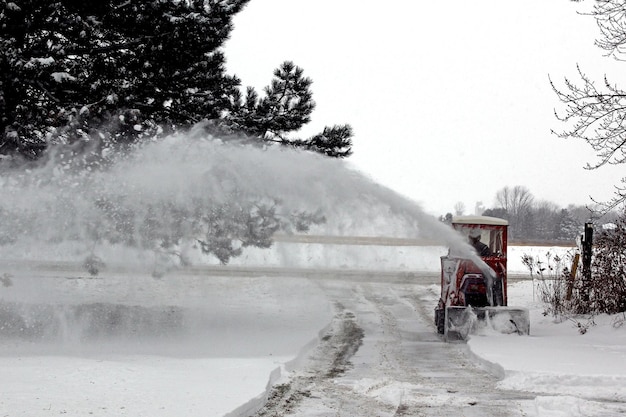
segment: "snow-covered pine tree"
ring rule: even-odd
[[[315,107],[310,88],[312,81],[303,75],[303,69],[297,66],[293,62],[285,61],[279,68],[274,71],[274,77],[269,86],[264,89],[265,96],[261,98],[254,88],[248,87],[244,98],[239,91],[233,98],[232,112],[225,118],[226,123],[234,129],[242,131],[265,142],[274,142],[290,146],[307,149],[333,157],[346,157],[352,154],[352,128],[348,125],[337,125],[324,128],[323,132],[307,139],[291,138],[289,134],[297,131],[310,121],[310,116]]]
[[[344,157],[351,153],[351,129],[348,125],[324,129],[324,133],[307,140],[288,140],[286,134],[309,122],[314,105],[309,87],[312,81],[302,76],[302,70],[291,63],[285,63],[275,71],[275,78],[260,100],[251,88],[242,104],[238,78],[225,73],[225,58],[221,49],[232,29],[232,19],[250,0],[210,0],[130,2],[125,0],[110,0],[99,2],[24,0],[0,2],[0,155],[18,154],[34,160],[51,144],[71,144],[78,141],[91,142],[95,136],[103,143],[127,143],[143,138],[167,134],[202,120],[212,120],[215,126],[259,140],[301,147],[332,156]]]
[[[0,1],[0,70],[0,154],[17,153],[34,158],[51,143],[69,143],[96,135],[114,142],[129,141],[182,127],[199,120],[219,117],[228,107],[239,80],[225,73],[224,58],[220,48],[232,29],[232,17],[250,0],[227,0],[131,2],[120,0],[97,2],[17,0],[12,2]]]
[[[583,225],[576,221],[570,212],[566,209],[561,209],[557,216],[557,221],[555,225],[555,229],[554,233],[556,240],[571,241],[575,241],[580,234],[583,229]]]
[[[127,40],[130,44],[119,51],[120,55],[116,60],[116,84],[118,108],[128,110],[131,121],[121,121],[126,136],[151,136],[161,129],[168,133],[204,119],[218,119],[230,104],[230,98],[239,84],[238,78],[226,74],[224,55],[220,49],[232,30],[232,17],[250,0],[208,1],[192,1],[126,2],[110,10],[108,20],[112,37],[119,37],[121,42]],[[134,114],[139,114],[138,120],[134,120]]]
[[[232,29],[232,19],[250,0],[165,0],[142,2],[122,0],[104,0],[99,2],[26,0],[0,0],[0,157],[8,155],[36,159],[53,145],[71,145],[70,161],[83,161],[73,156],[84,148],[97,151],[97,146],[116,146],[156,137],[187,128],[201,120],[211,120],[210,126],[219,132],[244,133],[253,141],[300,147],[332,156],[343,157],[351,153],[351,127],[335,126],[310,139],[290,139],[286,136],[309,122],[314,105],[309,87],[311,82],[295,64],[285,63],[275,73],[275,78],[261,99],[251,88],[242,103],[238,77],[226,74],[222,46]],[[262,199],[276,196],[239,196],[236,201],[220,204],[205,202],[192,211],[164,202],[134,206],[125,204],[125,196],[105,193],[92,196],[97,215],[87,225],[85,236],[65,236],[64,231],[51,239],[88,239],[92,244],[106,242],[159,251],[169,251],[183,240],[196,239],[203,252],[215,255],[222,263],[239,254],[243,246],[269,247],[275,230],[306,230],[310,225],[325,221],[322,214],[285,212],[266,205]],[[17,223],[5,221],[0,228],[0,243],[12,243],[25,232],[15,224],[36,225],[28,212],[8,211],[2,217],[18,219]],[[132,153],[110,152],[108,161],[113,164],[120,158],[132,161]],[[79,221],[69,216],[73,203],[69,200],[65,211],[56,215]]]

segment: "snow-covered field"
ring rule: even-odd
[[[332,321],[332,305],[314,281],[293,276],[257,277],[199,276],[172,271],[159,280],[144,272],[104,272],[94,279],[79,271],[30,270],[0,263],[0,276],[8,277],[12,285],[0,288],[0,299],[4,304],[26,303],[33,307],[24,316],[35,321],[45,317],[57,331],[41,339],[5,339],[0,342],[0,416],[48,416],[61,414],[79,416],[224,416],[250,400],[263,395],[268,384],[298,365],[298,360],[315,344],[318,333]],[[467,345],[480,361],[501,377],[498,387],[537,393],[535,400],[523,402],[523,415],[544,417],[612,416],[624,413],[626,398],[626,326],[620,326],[624,317],[597,317],[583,336],[573,321],[556,322],[551,317],[542,315],[543,308],[534,295],[532,281],[510,284],[509,304],[528,307],[531,312],[531,336],[525,337],[489,333],[473,336]],[[401,271],[438,271],[439,247],[394,248],[367,247],[321,248],[319,244],[304,248],[283,244],[268,252],[250,252],[239,263],[368,270],[383,270],[393,264]],[[134,317],[149,323],[150,333],[135,334],[140,330],[121,320],[112,337],[103,338],[89,330],[99,320],[94,314],[88,324],[77,320],[76,305],[99,306],[104,302],[132,306]],[[509,272],[525,273],[520,254],[544,254],[549,248],[512,247],[509,253]],[[403,390],[401,385],[388,384],[381,395],[394,397],[393,387]],[[43,305],[55,305],[54,310],[46,310]],[[155,315],[163,321],[150,322]],[[173,314],[177,326],[171,327]]]

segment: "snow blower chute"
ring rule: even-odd
[[[465,340],[469,334],[476,332],[480,327],[489,327],[499,332],[525,334],[529,334],[529,315],[527,309],[508,307],[507,286],[507,232],[508,222],[502,219],[485,216],[453,216],[452,227],[463,235],[474,249],[467,251],[450,249],[448,255],[441,257],[441,296],[435,312],[435,322],[438,332],[444,335],[446,340]]]

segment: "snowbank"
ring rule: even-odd
[[[626,402],[626,328],[623,315],[594,317],[585,334],[580,334],[576,320],[557,320],[544,314],[543,306],[533,295],[533,282],[527,281],[509,285],[509,297],[511,303],[529,308],[531,316],[531,336],[523,336],[488,333],[472,336],[468,344],[473,353],[490,362],[497,364],[502,371],[500,388],[534,392],[539,394],[528,414],[544,417],[568,416],[611,415],[617,405],[612,402]],[[584,325],[590,324],[587,318],[582,317],[577,319]]]
[[[275,242],[271,248],[266,249],[251,247],[245,248],[241,256],[232,259],[229,265],[236,266],[323,269],[338,269],[409,272],[432,272],[438,275],[440,270],[440,257],[447,253],[447,248],[443,246],[398,246],[327,244],[288,242]],[[3,248],[1,263],[38,260],[42,262],[49,261],[82,263],[89,253],[84,246],[65,242],[48,248],[43,252],[33,252],[32,245],[16,245]],[[158,263],[173,267],[180,261],[179,257],[161,256],[149,251],[140,251],[126,247],[113,245],[106,247],[97,247],[95,254],[101,258],[105,265],[113,267],[121,266],[150,272]],[[528,268],[522,264],[522,256],[526,254],[534,256],[544,257],[547,252],[562,255],[573,249],[565,247],[538,247],[515,246],[509,247],[508,260],[508,272],[514,274],[528,274]],[[181,252],[192,265],[216,265],[220,262],[215,258],[201,254],[197,248],[181,248]]]
[[[61,270],[48,275],[14,274],[11,287],[0,288],[0,305],[22,305],[27,325],[41,317],[33,313],[50,310],[42,307],[52,306],[59,318],[68,318],[73,308],[106,310],[106,306],[126,306],[130,309],[147,308],[184,312],[177,319],[177,331],[135,337],[131,329],[116,328],[115,337],[92,338],[74,323],[54,338],[38,337],[8,337],[1,328],[0,349],[0,367],[4,375],[0,382],[0,416],[64,414],[103,416],[222,416],[264,393],[270,377],[296,357],[301,350],[317,338],[317,332],[332,320],[332,310],[325,296],[315,284],[306,280],[280,277],[269,279],[252,277],[172,276],[159,280],[147,274],[109,274],[100,278],[78,277],[68,278]],[[191,319],[203,317],[200,322]]]

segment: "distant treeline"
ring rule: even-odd
[[[615,223],[619,217],[619,212],[599,213],[593,205],[575,205],[571,204],[564,208],[552,202],[544,200],[536,200],[527,188],[523,186],[515,186],[513,187],[505,187],[496,193],[493,208],[485,208],[479,201],[476,205],[474,214],[503,218],[509,221],[509,239],[518,242],[545,242],[574,241],[582,232],[585,223],[592,222],[596,229],[600,230],[607,224]],[[456,203],[454,215],[466,215],[463,203]],[[452,222],[453,213],[448,213],[439,219],[444,222]]]

